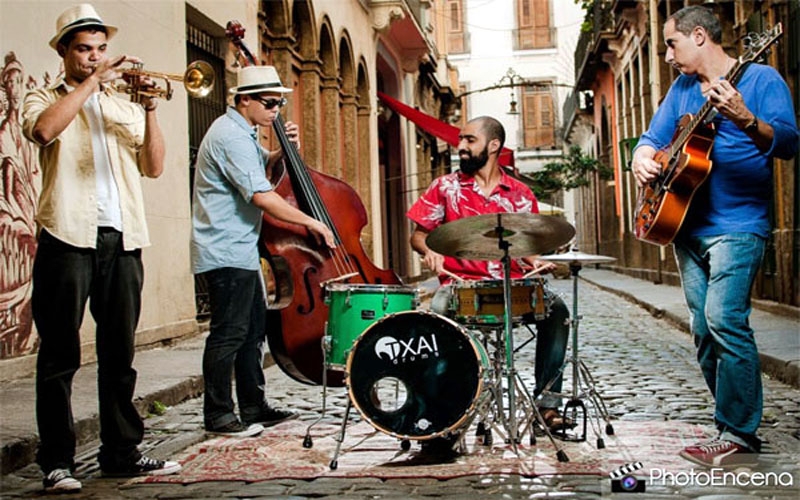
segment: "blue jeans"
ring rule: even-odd
[[[549,393],[560,393],[562,389],[563,378],[560,371],[564,363],[569,335],[569,310],[561,298],[553,294],[551,307],[547,317],[541,320],[535,320],[527,315],[523,317],[524,322],[535,325],[537,333],[534,373],[535,379],[534,397],[539,397],[546,385],[555,378],[547,393],[542,396],[538,403],[539,408],[558,408],[561,403],[561,398]],[[447,315],[449,306],[454,293],[452,285],[445,285],[438,288],[431,301],[431,310],[438,314]]]
[[[210,332],[207,338],[203,357],[204,393],[204,424],[207,429],[216,429],[237,420],[232,397],[231,378],[235,374],[237,398],[242,421],[254,420],[266,407],[263,361],[266,344],[266,307],[263,295],[263,288],[259,272],[234,268],[220,268],[205,273],[208,286],[211,313]]]
[[[697,358],[705,380],[715,399],[715,422],[722,439],[732,441],[758,452],[762,443],[756,435],[762,415],[763,407],[760,362],[753,331],[748,322],[751,309],[750,292],[764,254],[765,240],[757,235],[746,233],[734,233],[725,235],[686,238],[675,243],[675,254],[689,311],[691,328],[697,350]]]
[[[144,424],[132,401],[138,372],[132,366],[135,351],[134,338],[140,314],[143,277],[141,250],[125,251],[122,244],[123,234],[111,228],[99,228],[95,248],[78,248],[59,240],[43,229],[40,234],[33,270],[32,310],[40,341],[37,359],[36,386],[36,416],[40,440],[36,461],[46,474],[57,468],[73,468],[76,440],[71,398],[73,377],[80,366],[80,331],[87,299],[96,325],[97,370],[101,444],[98,459],[101,468],[108,471],[123,468],[138,460],[141,455],[137,448],[143,437]]]

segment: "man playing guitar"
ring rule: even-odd
[[[716,108],[714,143],[710,155],[712,167],[704,184],[699,187],[673,243],[685,298],[690,311],[691,327],[702,373],[715,399],[715,424],[720,434],[712,441],[684,448],[680,456],[699,464],[715,467],[753,463],[762,443],[756,434],[762,415],[762,393],[759,359],[753,331],[749,325],[750,291],[762,259],[770,229],[768,209],[772,193],[772,157],[791,159],[798,151],[798,134],[789,89],[778,73],[769,66],[750,63],[735,86],[723,78],[737,61],[727,55],[721,46],[722,32],[719,20],[706,7],[692,6],[680,10],[669,17],[663,28],[663,36],[667,47],[665,61],[682,73],[673,83],[634,152],[632,168],[640,188],[657,179],[663,167],[653,159],[657,151],[667,146],[682,115],[698,111],[707,100]]]

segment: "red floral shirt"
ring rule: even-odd
[[[515,213],[538,213],[538,204],[534,195],[526,185],[503,172],[500,182],[488,197],[483,194],[473,178],[458,171],[435,179],[426,191],[408,211],[406,216],[427,231],[431,231],[445,223],[463,218],[485,214],[506,212]],[[503,267],[501,261],[482,261],[461,259],[445,256],[444,269],[468,280],[503,279]],[[518,259],[511,259],[511,279],[521,278],[524,273]],[[439,275],[441,284],[450,283],[450,278],[446,275]]]

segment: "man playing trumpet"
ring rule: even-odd
[[[104,474],[122,476],[175,473],[180,470],[180,463],[147,458],[138,451],[145,426],[132,402],[137,374],[132,365],[134,354],[134,336],[139,319],[143,278],[141,248],[149,245],[140,180],[142,175],[154,178],[162,175],[165,152],[164,138],[156,117],[156,100],[144,96],[138,105],[111,93],[110,83],[122,77],[121,63],[139,60],[125,55],[109,58],[107,41],[118,31],[115,27],[105,24],[91,5],[82,3],[63,12],[56,21],[56,33],[49,44],[63,58],[64,76],[49,88],[35,90],[26,96],[23,106],[23,129],[26,137],[40,146],[42,186],[37,215],[38,247],[33,270],[33,315],[40,339],[37,363],[36,408],[40,445],[36,459],[43,471],[46,492],[72,492],[80,490],[82,484],[72,476],[76,441],[70,402],[72,378],[80,366],[80,329],[87,298],[96,327],[101,448],[97,459]]]

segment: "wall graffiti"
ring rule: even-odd
[[[25,139],[22,133],[20,110],[25,91],[37,87],[37,82],[30,76],[26,82],[24,67],[12,50],[5,55],[4,65],[0,71],[0,181],[0,360],[31,353],[39,345],[36,336],[32,334],[33,324],[31,308],[31,277],[36,245],[36,233],[35,214],[41,183],[41,179],[36,146]]]

